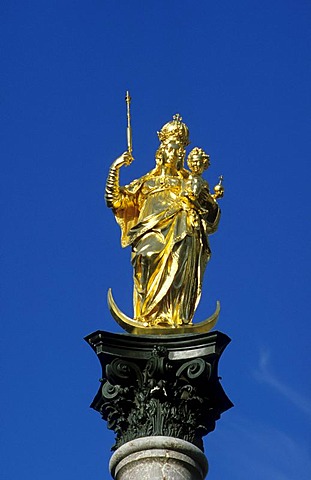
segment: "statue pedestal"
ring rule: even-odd
[[[109,429],[115,430],[116,442],[112,449],[116,451],[111,458],[111,472],[115,480],[128,480],[136,478],[170,480],[181,479],[202,480],[207,472],[207,462],[203,452],[203,436],[214,430],[216,422],[222,413],[232,407],[232,403],[226,395],[219,381],[218,372],[218,360],[230,340],[226,335],[220,332],[213,332],[198,334],[156,336],[152,335],[112,334],[108,332],[98,331],[85,338],[96,353],[102,366],[101,385],[90,407],[100,412]]]
[[[204,480],[208,470],[208,465],[206,457],[201,450],[190,443],[183,440],[161,436],[139,438],[125,444],[116,451],[111,458],[110,463],[110,472],[114,480],[135,480],[139,479],[148,480]]]

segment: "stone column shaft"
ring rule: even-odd
[[[118,449],[113,455],[110,462],[110,472],[114,480],[204,480],[206,476],[208,469],[207,459],[201,450],[190,443],[183,440],[162,436],[141,438],[128,442]]]

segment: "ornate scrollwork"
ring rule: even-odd
[[[120,386],[118,385],[111,385],[109,381],[106,381],[102,386],[102,394],[104,398],[108,399],[112,399],[116,397],[119,394],[120,390]]]
[[[134,378],[140,385],[142,382],[142,375],[140,370],[136,364],[132,362],[119,358],[115,358],[111,363],[106,366],[106,376],[109,381],[113,384],[124,384],[133,383]]]
[[[198,378],[203,374],[209,378],[210,376],[211,366],[205,361],[201,358],[195,358],[185,363],[180,367],[176,373],[176,377],[181,377],[182,375],[186,375],[188,379],[194,379]]]
[[[229,339],[219,332],[201,335],[190,338],[184,335],[177,335],[172,341],[151,336],[140,338],[102,332],[95,332],[88,340],[99,357],[103,371],[100,388],[91,405],[95,409],[100,412],[108,427],[115,432],[116,440],[113,450],[127,442],[140,437],[159,435],[183,439],[203,449],[202,437],[214,429],[220,414],[230,408],[232,404],[223,390],[219,380],[217,369],[219,358]]]
[[[117,448],[126,442],[142,436],[157,435],[163,435],[181,438],[193,443],[202,448],[202,435],[214,428],[213,409],[209,398],[206,392],[206,385],[210,377],[211,366],[203,358],[196,358],[186,361],[172,362],[168,360],[168,355],[165,348],[154,347],[147,360],[134,362],[118,358],[113,359],[106,367],[106,377],[103,381],[101,392],[100,408],[103,418],[107,420],[109,428],[114,430],[116,434],[116,443],[113,449]],[[208,411],[207,419],[203,411]]]
[[[149,359],[146,365],[145,372],[149,378],[158,377],[164,374],[168,365],[167,364],[167,350],[163,346],[159,346],[155,345],[152,351]]]

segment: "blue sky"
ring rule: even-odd
[[[213,186],[221,173],[225,178],[225,198],[221,200],[222,217],[218,232],[210,239],[213,255],[206,272],[203,295],[195,320],[201,320],[211,313],[218,298],[223,308],[217,328],[233,338],[219,365],[223,386],[236,407],[223,415],[214,432],[205,438],[205,449],[210,465],[209,479],[251,480],[308,480],[311,474],[310,428],[311,420],[310,364],[310,196],[309,189],[311,146],[310,126],[311,4],[306,0],[149,1],[13,0],[0,3],[2,75],[0,79],[2,184],[1,297],[1,436],[1,473],[4,480],[109,478],[108,465],[113,435],[89,406],[98,388],[101,373],[98,360],[82,338],[96,329],[121,332],[110,316],[106,303],[106,292],[111,286],[118,305],[131,315],[132,276],[129,250],[121,250],[119,228],[101,198],[109,165],[126,147],[125,89],[131,90],[134,164],[122,171],[121,183],[126,183],[152,169],[158,141],[156,131],[178,111],[190,129],[191,147],[200,146],[210,154],[212,164],[205,177]]]

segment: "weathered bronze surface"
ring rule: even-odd
[[[232,403],[226,395],[219,381],[218,372],[218,360],[230,340],[226,335],[219,332],[203,334],[165,336],[117,334],[100,331],[87,335],[86,340],[97,354],[102,367],[101,387],[90,406],[99,412],[116,435],[116,443],[114,449],[129,441],[137,438],[157,435],[179,438],[192,443],[203,450],[202,437],[215,428],[215,423],[223,412],[232,407]]]
[[[189,131],[178,114],[174,116],[173,120],[164,125],[158,134],[160,145],[156,153],[156,167],[147,174],[125,186],[119,185],[119,171],[122,166],[131,164],[133,160],[129,107],[130,98],[127,91],[128,121],[128,150],[113,162],[108,173],[105,195],[107,206],[111,208],[121,229],[121,243],[123,247],[131,246],[134,275],[134,319],[130,319],[117,308],[110,294],[109,301],[110,309],[121,325],[132,333],[145,333],[154,334],[158,328],[163,333],[175,334],[176,329],[188,327],[187,331],[191,332],[192,320],[201,296],[203,276],[211,252],[207,236],[216,231],[220,217],[220,210],[216,200],[223,195],[222,177],[214,189],[214,194],[210,193],[209,186],[202,176],[203,171],[209,167],[209,157],[202,149],[195,147],[187,158],[189,170],[184,167],[186,147],[189,143]],[[207,331],[215,325],[215,314],[205,322],[201,331]]]

